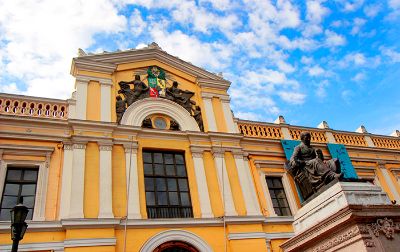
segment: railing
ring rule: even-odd
[[[371,139],[375,146],[379,148],[399,149],[400,149],[400,140],[398,139],[385,138],[379,137],[381,138],[375,137],[371,137]]]
[[[326,143],[327,142],[327,138],[324,131],[316,131],[308,130],[309,133],[310,131],[311,137],[311,141],[314,142]],[[300,140],[300,133],[306,130],[296,129],[290,129],[289,131],[291,136],[293,140]]]
[[[147,206],[147,210],[148,218],[193,218],[193,216],[192,207],[183,207],[177,206],[173,207],[171,206],[157,207],[153,207]]]
[[[311,141],[317,143],[329,143],[327,142],[342,144],[349,146],[371,147],[380,148],[393,149],[400,150],[400,137],[383,136],[368,134],[337,131],[314,128],[304,128],[297,126],[293,126],[286,124],[273,124],[258,122],[239,120],[238,125],[239,130],[245,137],[249,137],[271,139],[288,139],[299,140],[301,132],[308,131],[311,135]],[[284,136],[282,128],[286,128],[287,135]],[[371,142],[368,138],[372,140]]]
[[[254,124],[240,123],[238,125],[240,133],[244,134],[245,136],[254,137],[266,138],[277,139],[282,139],[282,133],[280,128],[276,126],[265,125],[259,124]]]
[[[16,95],[0,94],[0,114],[33,117],[49,118],[60,119],[64,120],[68,118],[68,102],[61,100],[42,98],[22,96],[23,95]]]
[[[337,143],[354,146],[367,146],[367,143],[364,136],[362,135],[343,134],[341,133],[333,133],[336,143]]]

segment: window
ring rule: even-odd
[[[290,208],[287,199],[284,188],[282,182],[282,178],[280,177],[266,177],[266,180],[269,192],[272,202],[273,207],[275,212],[278,216],[290,216],[291,214]]]
[[[4,185],[2,197],[0,208],[0,220],[5,221],[10,220],[10,210],[21,201],[30,210],[27,216],[27,220],[31,220],[33,215],[38,175],[38,168],[8,168]]]
[[[183,153],[162,152],[152,151],[144,151],[143,154],[146,199],[146,201],[148,218],[189,218],[193,217],[190,195],[186,169]]]

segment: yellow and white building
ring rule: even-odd
[[[391,137],[370,134],[362,127],[356,132],[334,131],[325,122],[315,128],[307,128],[286,124],[282,116],[273,123],[247,121],[234,118],[230,108],[228,90],[230,82],[217,75],[168,54],[154,43],[143,49],[91,55],[82,52],[72,61],[71,73],[76,79],[75,90],[70,100],[61,100],[0,93],[0,251],[11,250],[9,211],[21,196],[30,210],[27,232],[19,247],[21,251],[96,251],[100,252],[117,251],[280,251],[279,245],[293,236],[292,217],[301,206],[294,180],[284,171],[283,164],[286,159],[280,139],[299,139],[300,131],[311,131],[313,145],[323,150],[325,156],[330,157],[326,143],[339,143],[345,145],[358,176],[381,186],[391,199],[400,202],[400,132]],[[132,81],[136,73],[142,76],[151,65],[163,69],[170,80],[178,81],[180,89],[194,92],[192,99],[200,108],[204,127],[204,133],[189,112],[175,102],[162,98],[146,98],[136,101],[126,109],[120,124],[116,123],[116,98],[120,89],[119,81]],[[142,122],[149,118],[154,128],[143,128]],[[172,121],[178,122],[180,130],[169,130]]]

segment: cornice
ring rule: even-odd
[[[3,131],[1,132],[0,133],[0,138],[9,139],[17,139],[30,140],[49,141],[60,142],[67,141],[70,137],[69,133],[64,136],[60,136],[58,135],[56,136],[52,134],[39,133],[25,132],[4,131]]]
[[[110,78],[102,78],[91,76],[83,75],[79,75],[79,74],[75,76],[77,82],[84,82],[88,83],[90,81],[97,81],[101,84],[112,85],[113,83],[110,75]]]
[[[37,156],[42,156],[46,157],[48,154],[53,152],[55,148],[53,147],[34,146],[26,145],[3,144],[0,144],[0,148],[3,152],[2,151],[3,156],[5,154],[17,155],[20,154],[29,155],[29,154]]]
[[[94,61],[93,60],[80,58],[79,57],[77,58],[73,58],[73,60],[70,73],[74,76],[75,76],[77,70],[85,70],[89,71],[96,72],[111,74],[116,70],[117,66],[116,64]]]
[[[231,82],[228,81],[223,79],[219,80],[208,79],[199,77],[198,79],[197,77],[197,82],[202,89],[204,87],[209,88],[218,89],[226,91],[229,89]]]

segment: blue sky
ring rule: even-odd
[[[78,48],[95,53],[144,47],[154,41],[165,51],[182,59],[216,73],[222,72],[224,77],[232,82],[230,90],[232,108],[236,116],[243,119],[272,122],[281,114],[290,124],[314,127],[324,120],[335,130],[353,131],[362,124],[372,133],[387,135],[400,127],[400,27],[400,0],[376,1],[357,0],[353,1],[337,0],[325,1],[317,0],[295,1],[278,0],[272,1],[242,1],[220,0],[177,1],[133,0],[129,1],[103,0],[38,1],[0,0],[0,92],[15,93],[64,99],[69,98],[73,90],[73,79],[69,74],[71,59],[76,56]]]

